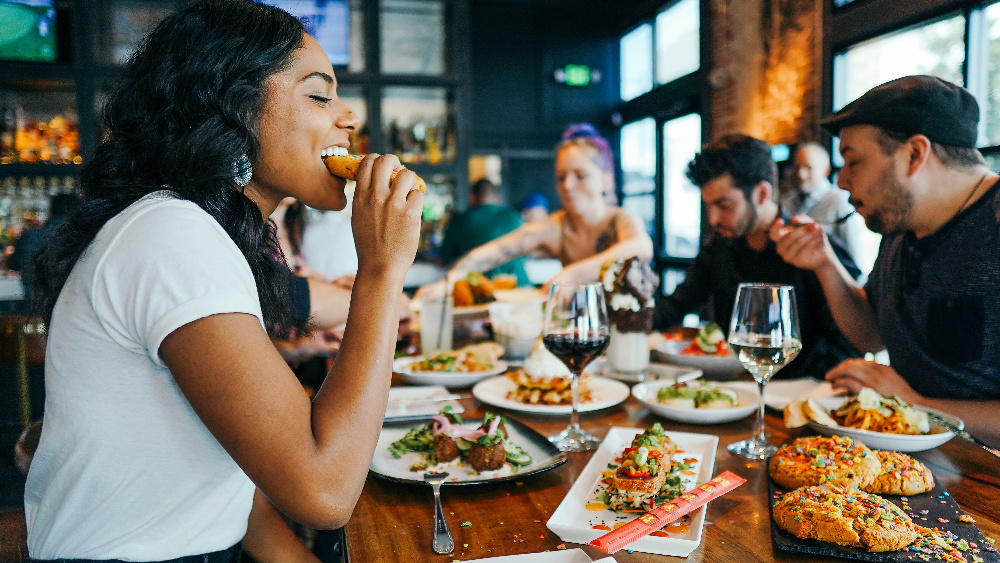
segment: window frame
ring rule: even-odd
[[[978,60],[976,44],[989,39],[979,34],[976,26],[983,16],[983,9],[996,2],[992,0],[855,0],[843,6],[835,6],[836,0],[828,0],[824,5],[824,19],[826,31],[823,41],[823,106],[827,115],[833,110],[835,78],[833,64],[835,56],[856,44],[888,34],[919,26],[952,15],[962,15],[965,19],[965,56],[962,68],[963,82],[970,91],[977,93],[986,87],[976,82],[981,78],[970,73],[986,63]],[[1000,145],[987,145],[978,148],[986,157],[1000,157]],[[984,128],[984,120],[979,125]]]
[[[612,118],[618,128],[646,118],[654,118],[656,132],[655,211],[653,240],[654,250],[654,267],[659,274],[668,269],[685,270],[695,259],[668,255],[665,249],[664,209],[665,186],[663,153],[664,149],[662,130],[665,122],[694,112],[701,116],[702,140],[711,139],[711,121],[710,117],[711,91],[707,82],[708,73],[706,69],[712,61],[710,1],[699,0],[699,69],[667,83],[658,85],[654,82],[653,89],[628,101],[621,102]],[[659,3],[642,18],[632,22],[619,33],[619,39],[642,24],[648,23],[653,26],[652,72],[656,69],[656,49],[655,20],[660,13],[670,9],[682,0],[667,0]],[[707,233],[704,205],[698,210],[702,215],[700,245]],[[624,196],[619,186],[619,201]]]

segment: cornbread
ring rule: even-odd
[[[789,490],[805,486],[826,484],[848,487],[862,488],[872,483],[881,471],[881,465],[873,451],[863,444],[848,437],[832,436],[833,437],[816,436],[796,439],[792,444],[784,446],[778,450],[769,463],[770,476],[782,487]]]
[[[779,527],[800,538],[807,538],[866,549],[871,552],[882,552],[902,549],[918,539],[919,535],[911,519],[898,507],[884,498],[852,488],[840,488],[828,486],[808,486],[784,494],[773,506],[774,518]]]
[[[905,495],[913,495],[930,491],[934,486],[933,474],[922,463],[903,453],[888,451],[876,451],[877,456],[881,463],[881,472],[870,485],[861,488],[867,492],[878,494]]]

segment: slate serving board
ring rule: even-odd
[[[984,563],[1000,563],[1000,554],[986,542],[983,534],[974,523],[961,522],[958,518],[966,513],[939,483],[932,491],[918,495],[905,496],[881,495],[903,509],[915,523],[921,526],[949,531],[964,540],[977,544],[979,552],[974,554],[983,559]],[[800,539],[779,528],[773,517],[773,505],[786,491],[768,477],[769,501],[768,506],[771,513],[771,525],[773,544],[777,550],[876,562],[909,563],[921,561],[919,551],[902,550],[890,552],[872,553],[863,549],[838,545],[811,539]],[[964,554],[971,561],[972,549]],[[939,518],[948,521],[940,523]]]

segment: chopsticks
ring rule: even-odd
[[[729,471],[725,471],[710,481],[648,512],[626,524],[586,544],[608,554],[612,554],[672,522],[681,516],[701,507],[709,501],[722,495],[745,483],[745,479]]]

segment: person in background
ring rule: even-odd
[[[270,341],[305,323],[294,311],[270,215],[286,196],[319,210],[345,207],[345,181],[328,174],[321,155],[336,147],[346,148],[360,121],[337,96],[337,82],[329,57],[293,15],[251,0],[199,0],[164,18],[129,60],[103,111],[108,133],[80,174],[84,202],[36,259],[34,297],[48,330],[45,376],[45,421],[24,489],[29,556],[40,561],[89,560],[167,561],[185,557],[205,563],[237,562],[257,487],[284,515],[311,528],[332,529],[345,525],[359,497],[378,438],[389,390],[402,282],[416,252],[423,200],[410,170],[391,175],[401,165],[395,156],[370,154],[360,163],[353,217],[360,265],[350,307],[365,314],[350,316],[330,377],[311,401]]]
[[[652,243],[640,219],[617,207],[606,204],[605,193],[614,190],[614,156],[607,141],[590,124],[578,124],[568,128],[556,150],[555,173],[557,191],[564,209],[553,213],[544,221],[529,223],[502,237],[470,251],[456,262],[445,279],[456,281],[471,272],[481,272],[540,249],[559,259],[564,268],[548,282],[597,282],[601,266],[606,260],[636,256],[650,261],[653,251]],[[416,297],[445,295],[445,282],[422,286]]]
[[[64,223],[67,216],[80,205],[80,198],[73,193],[55,194],[50,199],[49,216],[46,222],[40,227],[24,231],[15,243],[13,252],[6,260],[6,265],[9,270],[21,272],[21,281],[26,300],[31,300],[31,287],[33,279],[33,262],[38,253],[51,238],[58,227]]]
[[[802,342],[802,352],[777,374],[783,378],[819,375],[845,359],[858,357],[858,352],[836,326],[816,276],[812,272],[787,264],[777,253],[775,244],[768,239],[768,231],[775,221],[789,216],[781,211],[775,197],[777,171],[768,143],[742,134],[731,134],[706,145],[688,166],[687,177],[700,188],[712,233],[687,271],[685,279],[670,296],[658,298],[654,314],[654,326],[660,330],[678,326],[687,314],[709,304],[709,319],[728,331],[738,285],[744,282],[778,283],[791,285],[795,289]],[[839,243],[835,243],[838,257],[853,275],[859,275],[859,271]]]
[[[853,260],[857,262],[862,253],[861,233],[864,228],[861,216],[856,214],[850,215],[855,210],[848,200],[849,194],[833,185],[828,179],[831,172],[830,155],[824,147],[815,142],[806,142],[799,145],[793,157],[793,164],[791,188],[781,199],[782,206],[792,215],[805,214],[817,222],[828,226],[828,234],[838,238]],[[847,216],[845,221],[837,225],[831,224]]]
[[[519,228],[522,224],[521,215],[516,211],[503,205],[503,199],[499,188],[490,179],[482,178],[473,184],[469,193],[469,207],[465,211],[455,214],[448,223],[439,252],[442,263],[450,264],[471,250]],[[504,264],[498,265],[483,273],[490,278],[503,274],[516,275],[518,285],[528,285],[529,281],[524,269],[524,258],[519,256]]]
[[[818,275],[838,325],[862,351],[888,350],[891,366],[860,360],[845,361],[825,374],[835,387],[854,393],[867,386],[884,395],[897,395],[909,403],[938,409],[963,417],[969,432],[1000,446],[1000,425],[996,424],[1000,403],[1000,220],[1000,183],[977,149],[979,108],[975,98],[965,89],[935,77],[920,75],[905,77],[877,86],[821,123],[829,133],[840,136],[840,150],[846,163],[837,179],[870,229],[883,235],[878,257],[865,287],[859,286],[842,268],[833,253],[831,240],[818,225],[777,223],[772,235],[783,258]]]
[[[543,221],[547,218],[550,212],[550,205],[548,200],[542,193],[536,192],[532,192],[525,198],[520,207],[520,211],[522,219],[525,223],[529,223]]]
[[[313,276],[328,281],[337,281],[349,286],[358,266],[358,257],[354,247],[354,239],[349,208],[342,211],[324,211],[318,220],[312,221],[306,226],[302,239],[302,255],[309,265]]]

